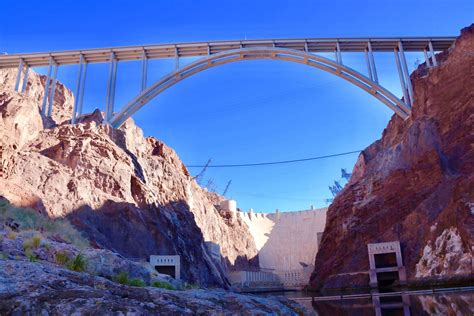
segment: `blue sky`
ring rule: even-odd
[[[379,138],[392,114],[390,110],[365,92],[334,76],[306,66],[278,61],[248,61],[217,67],[198,74],[165,91],[135,115],[134,119],[147,135],[153,135],[175,149],[186,164],[204,164],[210,157],[215,164],[246,163],[295,159],[362,149]],[[256,38],[388,36],[449,36],[459,34],[459,30],[474,21],[474,2],[469,0],[393,1],[109,1],[20,1],[3,0],[0,27],[0,51],[9,53],[177,42]],[[317,207],[326,206],[324,199],[331,197],[327,186],[340,177],[340,168],[351,170],[358,155],[294,164],[253,168],[211,169],[205,175],[204,183],[211,178],[221,194],[228,180],[232,181],[227,197],[236,199],[242,209],[254,208],[258,212],[307,209],[311,203]],[[104,108],[108,69],[108,65],[89,65],[84,104],[86,111],[97,107]],[[138,93],[140,85],[140,62],[119,63],[115,108],[124,104]],[[375,54],[381,84],[400,95],[399,83],[392,54]],[[149,84],[174,69],[174,60],[150,61]],[[59,79],[74,90],[77,70],[76,66],[66,66],[59,69]],[[363,56],[345,54],[342,61],[355,69],[365,72]],[[410,71],[421,55],[407,54]],[[181,59],[182,65],[193,59]],[[191,169],[196,174],[200,169]]]

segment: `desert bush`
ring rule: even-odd
[[[7,234],[7,238],[11,240],[12,240],[16,239],[17,235],[15,232],[11,231]]]
[[[3,222],[9,218],[13,219],[20,226],[20,230],[32,230],[41,231],[45,236],[58,235],[66,241],[75,245],[79,248],[82,249],[90,245],[87,239],[83,237],[81,233],[73,227],[69,221],[65,219],[52,219],[39,213],[32,209],[15,207],[11,205],[8,201],[3,199],[4,200],[0,200],[0,222]],[[15,239],[16,235],[11,234],[9,238],[11,239]]]
[[[23,248],[26,253],[27,249],[33,250],[38,248],[41,244],[41,240],[42,240],[41,236],[37,235],[31,238],[24,241],[23,244]]]
[[[117,283],[125,285],[129,283],[128,274],[125,272],[123,271],[113,277],[113,281],[117,282]]]
[[[70,261],[67,265],[69,269],[74,271],[81,272],[85,271],[87,267],[87,261],[82,254],[77,254],[74,259]]]
[[[145,282],[142,279],[138,278],[134,278],[129,280],[128,285],[138,287],[143,287],[145,286]]]
[[[25,242],[23,246],[24,248],[26,258],[27,257],[30,262],[36,262],[37,260],[37,258],[33,251],[33,249],[28,245],[25,246]]]
[[[62,266],[66,266],[69,263],[70,259],[69,254],[65,251],[60,251],[55,253],[55,259],[56,263]]]
[[[161,281],[155,281],[150,284],[154,287],[158,288],[162,288],[170,290],[174,290],[175,289],[170,283]]]
[[[32,236],[32,240],[31,238],[33,248],[35,248],[35,249],[39,247],[41,243],[42,238],[40,238],[42,237],[37,235],[33,237]]]

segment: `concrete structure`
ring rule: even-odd
[[[231,282],[234,286],[259,288],[264,287],[297,288],[306,285],[313,270],[315,257],[318,250],[321,236],[325,226],[327,209],[316,209],[312,208],[308,210],[292,212],[281,212],[277,209],[275,213],[256,213],[251,210],[247,212],[238,212],[239,215],[247,225],[255,241],[259,259],[260,271],[238,271],[231,274]],[[272,281],[270,285],[267,280]]]
[[[249,288],[253,289],[258,288],[270,289],[273,288],[281,288],[283,285],[278,276],[270,271],[237,271],[229,273],[229,280],[234,288],[242,290],[242,289]]]
[[[333,74],[344,79],[369,93],[391,109],[398,115],[404,119],[410,115],[413,98],[413,90],[409,76],[405,55],[405,51],[424,53],[428,67],[434,67],[438,65],[434,51],[446,50],[454,41],[456,37],[434,37],[400,38],[326,38],[282,39],[226,41],[135,46],[36,53],[12,54],[0,55],[0,68],[19,67],[14,90],[25,92],[29,68],[48,66],[48,72],[42,109],[43,116],[51,116],[57,69],[62,65],[79,64],[75,103],[71,120],[74,124],[82,112],[82,104],[87,66],[90,63],[109,63],[109,75],[106,98],[106,121],[113,127],[118,128],[132,115],[156,96],[183,79],[210,68],[225,64],[244,60],[267,59],[288,61],[307,65]],[[141,60],[142,79],[139,94],[118,111],[114,112],[114,101],[118,62]],[[379,83],[373,52],[394,53],[403,94],[403,100],[397,97]],[[175,58],[176,69],[147,88],[147,79],[148,59]],[[342,54],[364,52],[367,68],[367,74],[363,74],[343,64]],[[180,67],[179,57],[198,57],[203,58]],[[314,54],[334,52],[334,60]]]
[[[180,255],[150,255],[150,264],[160,273],[169,275],[173,277],[178,280],[180,279]]]
[[[238,213],[247,225],[255,241],[257,250],[259,251],[259,260],[261,268],[282,271],[302,270],[304,265],[309,266],[313,266],[318,247],[318,233],[320,234],[324,231],[326,220],[326,214],[327,208],[291,212],[261,213]]]
[[[410,306],[410,299],[408,295],[400,293],[400,295],[381,296],[376,294],[377,293],[372,293],[372,302],[375,312],[375,316],[380,316],[389,314],[392,315],[398,315],[409,316],[411,315]]]
[[[368,244],[369,268],[370,287],[377,287],[381,282],[386,281],[390,282],[398,280],[400,284],[406,284],[406,273],[402,258],[400,245],[399,241],[391,241],[393,242],[376,243]]]
[[[237,204],[235,200],[225,200],[220,203],[220,209],[223,211],[232,212],[230,213],[236,214],[237,210]]]

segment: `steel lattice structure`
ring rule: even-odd
[[[8,54],[0,55],[0,68],[19,67],[14,90],[26,92],[28,71],[33,67],[48,66],[47,78],[42,106],[42,114],[50,117],[52,113],[58,66],[75,64],[79,65],[74,108],[71,120],[74,124],[82,114],[82,108],[87,65],[91,63],[110,63],[107,91],[105,115],[106,122],[116,128],[120,127],[126,119],[130,117],[148,102],[166,89],[194,74],[224,64],[246,60],[264,59],[281,60],[304,64],[331,73],[348,81],[372,95],[404,119],[410,115],[413,98],[413,91],[404,52],[423,52],[427,67],[436,67],[438,63],[434,52],[449,49],[456,37],[418,37],[416,38],[322,38],[225,41],[168,44],[60,51],[40,53]],[[142,60],[142,68],[141,93],[114,113],[114,101],[118,62]],[[397,97],[391,92],[379,84],[374,52],[393,52],[403,94],[403,99]],[[175,58],[175,70],[147,87],[148,59]],[[363,52],[367,66],[367,74],[363,74],[345,65],[342,59],[342,53],[356,53]],[[182,57],[203,57],[180,68],[178,60]],[[334,60],[317,55],[334,51]]]

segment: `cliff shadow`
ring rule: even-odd
[[[84,205],[70,212],[66,217],[73,225],[87,236],[93,246],[111,250],[125,257],[133,260],[148,261],[150,255],[179,255],[181,262],[181,278],[188,282],[197,283],[206,286],[226,286],[227,282],[221,267],[213,262],[204,244],[204,239],[201,231],[195,221],[194,216],[186,202],[181,200],[163,205],[151,205],[146,208],[139,208],[132,203],[122,202],[116,202],[108,200],[100,207],[94,209],[88,205]]]

